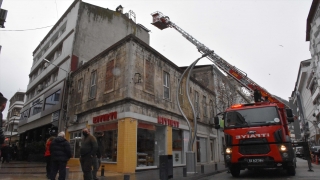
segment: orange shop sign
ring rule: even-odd
[[[93,118],[93,122],[94,124],[104,122],[113,120],[117,119],[117,112],[112,112],[110,113],[94,117]]]
[[[177,121],[162,117],[158,117],[158,124],[169,125],[167,126],[177,127],[178,129],[179,125],[179,122]]]

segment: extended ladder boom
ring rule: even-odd
[[[182,34],[183,38],[184,37],[197,47],[197,48],[202,54],[206,53],[213,52],[208,55],[208,59],[230,76],[232,77],[241,84],[253,93],[254,90],[258,90],[262,93],[261,94],[264,99],[268,99],[268,101],[277,103],[281,103],[283,104],[281,101],[274,97],[263,88],[259,86],[259,85],[249,78],[247,77],[246,73],[245,73],[234,66],[233,66],[226,61],[211,50],[203,44],[197,40],[185,31],[178,26],[172,22],[170,20],[168,16],[164,16],[162,13],[157,11],[151,14],[153,18],[153,22],[152,24],[162,30],[166,28],[170,27],[175,29]]]

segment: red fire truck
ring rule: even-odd
[[[295,175],[296,160],[288,130],[288,122],[293,122],[293,117],[291,109],[286,109],[284,105],[282,104],[265,101],[266,102],[257,102],[249,104],[242,104],[234,105],[227,109],[222,115],[224,122],[225,146],[225,161],[230,170],[231,174],[235,177],[239,176],[241,170],[247,169],[268,168],[282,168],[287,170],[288,175]],[[215,128],[220,129],[219,118],[215,116]]]
[[[250,169],[263,168],[282,168],[286,169],[289,175],[295,175],[296,160],[291,141],[288,126],[288,122],[294,122],[292,109],[287,109],[285,105],[277,98],[272,95],[248,77],[247,74],[230,64],[225,60],[174,23],[168,17],[157,11],[152,14],[152,24],[162,30],[170,27],[176,30],[189,41],[196,46],[199,52],[203,54],[208,54],[207,57],[216,66],[238,82],[253,94],[255,103],[234,105],[221,114],[224,121],[225,146],[225,159],[226,163],[230,169],[232,175],[235,177],[239,176],[241,170],[246,168]],[[214,118],[215,129],[220,129],[218,116]]]

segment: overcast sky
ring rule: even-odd
[[[201,56],[194,45],[187,40],[177,31],[171,28],[162,31],[151,25],[152,19],[150,14],[157,10],[170,17],[171,21],[187,32],[226,60],[232,65],[247,73],[250,78],[269,92],[284,99],[288,99],[294,89],[300,62],[310,58],[309,43],[305,41],[306,37],[306,20],[313,0],[167,0],[83,0],[85,2],[113,10],[119,5],[124,6],[124,12],[131,10],[136,14],[136,22],[142,24],[150,30],[150,46],[179,66],[188,66],[196,59]],[[3,0],[2,9],[9,10],[4,28],[0,28],[0,44],[2,48],[0,56],[0,91],[9,99],[18,91],[26,91],[33,59],[32,53],[51,28],[72,3],[74,0]],[[210,64],[210,61],[203,59],[198,64]],[[9,102],[3,114],[6,119]],[[32,30],[38,28],[43,29]]]

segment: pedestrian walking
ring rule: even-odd
[[[70,144],[65,138],[65,134],[64,132],[60,132],[57,137],[53,139],[50,146],[51,162],[51,180],[55,180],[58,170],[59,172],[59,176],[58,180],[65,180],[66,178],[66,168],[67,162],[71,157],[71,151]]]
[[[50,146],[52,141],[57,135],[57,130],[59,130],[55,127],[52,127],[49,132],[50,136],[47,140],[46,143],[46,148],[44,156],[45,156],[46,162],[46,176],[49,180],[50,179],[51,165],[51,159]]]
[[[12,156],[12,160],[17,160],[17,156],[18,152],[17,146],[14,144],[12,144],[13,153]]]
[[[98,147],[96,152],[96,156],[93,157],[93,161],[92,163],[93,167],[92,174],[93,180],[98,180],[97,175],[97,173],[101,164],[101,155],[102,141],[104,134],[103,132],[95,132],[95,136],[97,140]]]
[[[5,141],[5,137],[2,129],[3,125],[2,127],[3,114],[2,113],[6,106],[7,100],[2,94],[1,92],[0,95],[0,148],[1,146],[4,142]],[[1,149],[0,151],[0,158],[1,156]]]
[[[2,144],[1,151],[1,155],[3,159],[2,158],[2,163],[6,162],[9,163],[9,146],[6,144]]]
[[[83,176],[84,180],[92,180],[92,166],[93,158],[96,154],[98,146],[96,138],[90,134],[90,132],[88,128],[84,128],[82,131],[83,137],[81,142],[80,155],[80,159],[81,167],[83,172]]]

